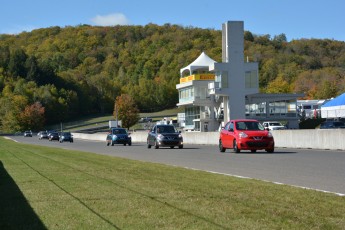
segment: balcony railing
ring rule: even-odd
[[[277,118],[293,118],[297,117],[297,113],[268,113],[270,114],[262,113],[248,113],[247,111],[246,116],[248,118],[268,118],[272,119]]]
[[[200,115],[200,119],[210,119],[210,116],[208,112],[201,112]]]

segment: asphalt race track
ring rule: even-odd
[[[146,143],[134,143],[130,146],[116,145],[107,147],[105,142],[74,139],[74,143],[65,142],[60,144],[58,141],[39,140],[37,136],[30,137],[14,136],[9,138],[11,138],[19,142],[90,152],[149,162],[153,162],[206,171],[235,176],[253,178],[262,180],[318,190],[334,193],[345,197],[345,151],[320,150],[306,149],[288,149],[284,148],[276,149],[274,153],[267,153],[264,151],[260,151],[253,153],[246,151],[237,154],[228,149],[225,153],[219,152],[218,146],[212,145],[184,145],[184,149],[172,148],[147,149]]]

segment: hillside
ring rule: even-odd
[[[203,29],[167,24],[160,26],[153,24],[142,26],[130,26],[96,27],[85,25],[64,28],[54,27],[34,30],[16,35],[0,35],[0,104],[0,130],[17,130],[20,126],[20,114],[27,108],[38,102],[37,108],[43,108],[45,121],[49,124],[65,121],[84,115],[103,113],[112,113],[115,98],[122,94],[129,94],[136,102],[141,112],[152,112],[174,107],[178,101],[178,93],[175,87],[179,80],[179,69],[191,63],[203,50],[216,61],[221,61],[221,30]],[[259,61],[260,75],[260,91],[269,93],[288,92],[305,93],[307,98],[313,99],[333,97],[345,91],[345,42],[330,40],[306,39],[287,42],[285,35],[256,35],[246,30],[245,35],[245,57],[252,61]]]

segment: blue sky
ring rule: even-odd
[[[151,23],[162,25],[166,23],[203,28],[221,29],[221,24],[227,21],[244,21],[244,29],[260,36],[268,33],[272,37],[284,33],[289,41],[293,39],[309,38],[331,39],[345,41],[345,0],[249,0],[244,1],[236,0],[175,0],[171,1],[159,0],[0,0],[1,11],[0,16],[0,34],[14,34],[35,29],[56,26],[64,27],[84,24],[105,26],[112,25],[144,25]]]

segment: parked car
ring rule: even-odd
[[[150,148],[153,146],[157,149],[160,147],[168,147],[173,148],[177,145],[181,150],[183,147],[183,138],[180,131],[177,131],[175,127],[172,125],[156,125],[149,131],[147,139],[147,147]]]
[[[250,150],[251,152],[255,152],[258,150],[265,150],[270,153],[274,152],[274,139],[270,131],[266,130],[257,120],[245,119],[240,119],[236,120],[230,120],[220,132],[219,143],[219,148],[220,152],[225,152],[226,149],[233,149],[237,154],[242,150]]]
[[[48,137],[48,140],[51,141],[55,140],[59,140],[59,133],[57,132],[51,132]]]
[[[286,129],[286,127],[279,122],[277,121],[266,121],[268,122],[263,122],[263,125],[266,129],[271,130],[279,130]]]
[[[23,137],[32,137],[32,132],[30,131],[25,131],[23,135],[25,136]]]
[[[110,132],[109,133],[106,138],[106,140],[107,146],[117,144],[122,144],[126,146],[127,144],[131,147],[132,141],[129,133],[127,133],[126,129],[122,128],[111,128]]]
[[[146,117],[144,118],[140,118],[139,123],[150,122],[152,122],[152,118]]]
[[[48,133],[45,131],[39,131],[41,132],[37,132],[39,133],[37,134],[39,139],[41,140],[42,139],[48,139]]]
[[[320,129],[332,129],[345,128],[345,123],[341,121],[326,121],[322,123],[321,122]]]
[[[68,141],[72,143],[73,143],[73,135],[69,132],[63,132],[61,133],[60,134],[59,139],[60,143],[65,142],[63,141]]]

